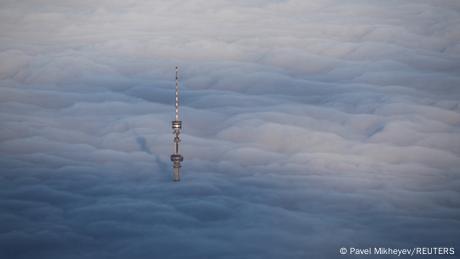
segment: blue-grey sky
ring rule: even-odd
[[[286,1],[262,0],[236,1],[225,0],[157,1],[10,1],[0,0],[0,258],[54,259],[111,258],[335,258],[340,247],[377,247],[411,248],[418,246],[443,246],[460,248],[460,6],[459,1],[295,0]],[[169,156],[173,149],[170,122],[174,117],[174,68],[180,66],[184,157],[182,182],[173,184]]]

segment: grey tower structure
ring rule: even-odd
[[[180,135],[182,127],[182,121],[180,121],[179,116],[179,91],[178,72],[178,68],[176,65],[176,77],[175,100],[175,119],[172,123],[172,127],[174,136],[174,152],[171,156],[171,160],[173,163],[173,180],[176,181],[180,181],[180,174],[181,162],[183,161],[183,157],[179,152]]]

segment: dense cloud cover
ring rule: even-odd
[[[0,258],[332,258],[341,246],[410,248],[416,246],[456,246],[459,255],[460,222],[460,2],[452,0],[394,1],[289,0],[211,1],[0,1]],[[182,73],[183,182],[171,183],[172,134],[169,123],[173,119],[174,67],[180,64]]]

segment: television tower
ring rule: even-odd
[[[181,140],[180,137],[180,132],[182,128],[182,121],[179,120],[179,92],[178,71],[179,69],[177,65],[176,68],[176,76],[175,80],[176,84],[175,93],[175,119],[172,123],[173,134],[175,135],[174,140],[174,147],[175,145],[174,152],[170,158],[173,163],[173,181],[180,181],[180,174],[181,162],[183,161],[183,157],[179,152],[179,144]]]

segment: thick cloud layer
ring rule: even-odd
[[[337,0],[289,1],[214,1],[195,0],[191,1],[95,1],[2,1],[0,11],[0,258],[329,258],[337,256],[339,247],[380,247],[411,248],[415,246],[457,246],[457,257],[460,252],[460,171],[460,4],[456,1],[341,1]],[[181,66],[183,138],[183,182],[172,183],[169,156],[172,150],[170,122],[173,118],[174,68],[176,64]]]

